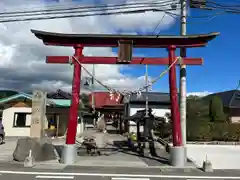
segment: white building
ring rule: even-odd
[[[134,94],[129,97],[130,98],[125,97],[124,99],[125,109],[125,116],[131,116],[135,114],[138,110],[142,110],[146,108],[146,96],[148,99],[148,108],[151,108],[152,110],[153,115],[160,117],[165,117],[166,119],[166,114],[169,113],[170,113],[170,98],[169,93],[149,92],[142,92],[141,96],[138,99],[137,94]],[[136,124],[135,122],[131,121],[130,122],[129,132],[135,132],[137,131]],[[140,127],[140,132],[143,132],[143,127]]]
[[[2,123],[4,126],[4,128],[6,136],[30,136],[31,119],[32,107],[32,96],[28,94],[24,93],[18,93],[12,96],[0,99],[0,104],[2,108]],[[66,130],[70,104],[71,104],[71,100],[65,99],[47,99],[47,109],[45,125],[45,129],[48,129],[48,120],[52,119],[52,120],[56,122],[59,136],[64,134]],[[79,131],[83,128],[78,127]]]

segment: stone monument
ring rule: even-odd
[[[46,96],[46,92],[42,92],[42,91],[35,90],[33,93],[32,102],[32,116],[30,133],[30,137],[35,138],[42,138],[44,135],[45,117],[46,115],[46,103],[47,99]]]
[[[46,103],[47,99],[46,97],[46,93],[41,91],[35,91],[33,92],[32,103],[32,115],[30,133],[30,137],[25,137],[18,139],[18,141],[15,149],[13,153],[13,158],[15,161],[24,162],[24,166],[27,167],[33,167],[37,161],[57,160],[57,156],[55,148],[51,141],[50,142],[49,138],[44,136],[44,131],[46,119]]]

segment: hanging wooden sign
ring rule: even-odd
[[[132,41],[126,40],[120,40],[119,42],[118,57],[118,61],[117,63],[123,64],[127,63],[126,64],[131,62],[132,58],[132,43],[133,45]]]

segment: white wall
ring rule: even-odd
[[[162,109],[153,108],[152,110],[152,114],[159,117],[164,117],[166,113],[170,113],[170,109],[166,109],[160,108]],[[137,112],[137,111],[145,109],[145,107],[143,108],[130,108],[130,116],[131,116]]]
[[[188,158],[189,158],[194,161],[195,164],[201,167],[203,162],[206,158],[211,161],[214,170],[215,169],[240,169],[240,146],[238,145],[203,145],[187,144],[187,152]]]
[[[81,134],[81,132],[82,134],[84,130],[84,126],[83,119],[82,121],[78,123],[77,128],[77,135]]]
[[[230,121],[233,123],[239,123],[240,121],[240,117],[238,116],[232,116],[231,118],[230,116]]]
[[[14,119],[14,113],[32,113],[32,108],[30,107],[11,107],[3,110],[2,115],[2,120],[4,127],[6,136],[30,136],[30,127],[25,127],[21,128],[17,127],[13,127]],[[32,126],[31,125],[31,114],[28,114],[26,118],[26,125]],[[44,129],[47,128],[48,124],[47,118],[45,115],[45,120]]]
[[[31,108],[27,107],[9,107],[11,108],[4,109],[2,115],[2,122],[4,126],[5,130],[6,137],[7,136],[30,136],[30,127],[19,128],[17,127],[13,127],[14,119],[14,113],[17,112],[22,113],[20,112],[31,113]],[[31,125],[31,115],[28,115],[26,124]]]
[[[160,108],[162,109],[152,108],[152,114],[159,117],[164,117],[166,113],[170,113],[170,109],[165,108],[167,109]],[[130,121],[130,125],[129,130],[131,132],[137,132],[136,123],[132,121]],[[130,108],[130,114],[129,114],[130,116],[134,115],[137,111],[142,110],[146,109],[145,108],[145,107],[143,108]],[[143,126],[140,126],[140,132],[143,132]]]

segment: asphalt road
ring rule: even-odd
[[[138,177],[124,176],[110,177],[112,176],[100,176],[102,175],[94,176],[79,175],[65,174],[62,175],[58,174],[59,175],[51,174],[53,175],[49,174],[24,174],[18,175],[20,174],[1,174],[0,177],[1,180],[24,180],[43,179],[47,180],[58,179],[64,179],[69,180],[67,179],[84,180],[160,180],[158,179],[165,180],[180,180],[178,179],[185,180],[196,180],[205,179],[226,180],[240,179],[240,177],[226,177],[206,176],[184,176],[186,177],[176,175],[160,176],[160,175],[157,177]]]
[[[174,168],[170,170],[168,169],[164,170],[147,168],[122,168],[100,167],[79,167],[69,166],[62,169],[55,169],[57,170],[49,169],[39,169],[18,167],[16,166],[6,167],[0,166],[0,180],[21,180],[44,179],[48,180],[53,179],[64,179],[87,180],[155,180],[159,179],[164,180],[177,180],[181,179],[186,180],[207,180],[211,179],[218,180],[240,180],[240,172],[227,170],[228,171],[220,170],[215,171],[212,173],[204,173],[200,171],[190,170],[187,172],[183,169]]]

